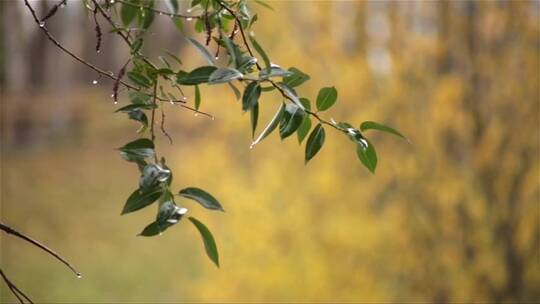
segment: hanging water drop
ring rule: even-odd
[[[77,278],[80,278],[78,279],[82,278],[82,274],[80,273],[76,273]]]
[[[115,106],[117,103],[118,105],[118,101],[114,101]]]
[[[211,120],[214,121],[215,119],[214,115],[213,117],[212,115]]]
[[[192,9],[190,8],[186,10],[187,13],[191,13],[192,11]]]
[[[194,19],[191,17],[186,18],[187,21],[191,21]]]
[[[215,60],[219,60],[219,56],[217,56],[216,55]]]
[[[99,49],[95,51],[97,52],[96,53],[98,54],[102,51]]]
[[[173,105],[174,105],[174,101],[173,100],[169,100],[170,104]]]
[[[93,80],[92,83],[94,85],[98,84],[98,80]]]
[[[115,2],[115,0],[110,0],[110,4],[114,4]]]
[[[249,149],[253,149],[254,146],[253,142],[249,147]]]
[[[182,101],[187,101],[188,98],[185,96],[183,96],[181,97]]]
[[[43,28],[45,25],[45,21],[44,23],[43,21],[39,23],[39,27]]]
[[[194,116],[198,116],[199,114],[198,113],[194,113]]]
[[[160,16],[163,15],[163,12],[160,11],[159,14]]]

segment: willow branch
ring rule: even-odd
[[[0,223],[0,229],[7,233],[15,236],[24,240],[41,249],[51,255],[57,259],[65,265],[76,274],[77,277],[81,277],[81,273],[76,270],[72,265],[57,253],[51,249],[39,242],[17,231],[10,227]]]

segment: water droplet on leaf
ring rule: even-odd
[[[45,22],[40,22],[39,25],[42,29],[45,25]]]
[[[92,83],[94,85],[98,84],[98,80],[93,80]]]

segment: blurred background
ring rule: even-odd
[[[134,237],[156,216],[154,207],[120,217],[125,198],[138,186],[138,170],[123,160],[114,149],[137,137],[137,124],[121,114],[113,114],[112,85],[59,51],[38,31],[22,1],[1,1],[0,59],[2,148],[1,175],[1,221],[55,248],[84,273],[79,280],[68,269],[34,247],[1,233],[1,267],[22,290],[39,302],[279,302],[302,301],[359,302],[534,302],[540,300],[539,105],[540,1],[365,2],[271,1],[274,12],[252,3],[260,18],[254,31],[273,61],[284,67],[296,66],[313,77],[298,92],[314,101],[319,87],[336,85],[340,102],[326,116],[358,125],[369,119],[393,126],[410,138],[412,145],[391,136],[368,133],[378,150],[379,166],[373,176],[360,163],[349,140],[329,129],[325,146],[313,161],[304,167],[303,150],[293,136],[281,143],[276,133],[250,151],[249,115],[242,115],[240,106],[226,86],[203,86],[201,109],[217,116],[214,121],[167,104],[165,126],[175,143],[158,134],[158,149],[175,173],[174,190],[193,185],[208,190],[222,202],[227,213],[209,213],[190,201],[176,200],[212,230],[220,251],[221,266],[219,270],[207,259],[198,233],[186,220],[155,239]],[[96,55],[93,20],[76,0],[68,2],[46,25],[67,48],[115,74],[125,62],[128,51],[115,36],[105,33],[102,52]],[[204,62],[200,55],[184,42],[183,36],[166,17],[158,17],[144,51],[156,56],[165,47],[182,57],[186,71]],[[262,97],[260,125],[269,120],[280,99],[271,94]],[[41,15],[57,2],[32,1]],[[0,302],[15,301],[2,283]],[[121,91],[121,104],[127,103],[127,92]]]

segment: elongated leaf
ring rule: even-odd
[[[213,66],[204,66],[195,69],[188,73],[183,75],[179,73],[177,77],[177,83],[184,85],[195,85],[208,82],[210,76],[217,68]]]
[[[294,74],[291,75],[283,78],[283,82],[287,85],[292,88],[296,87],[302,84],[310,79],[310,76],[304,73],[298,69],[294,67],[287,69]]]
[[[161,232],[159,226],[157,222],[155,221],[146,226],[140,234],[138,234],[138,236],[142,236],[149,237],[157,235]]]
[[[307,162],[311,159],[319,152],[323,145],[325,140],[325,133],[324,129],[321,124],[318,124],[311,133],[307,141],[305,153],[305,162],[307,165]]]
[[[334,105],[337,99],[337,90],[333,87],[325,87],[320,90],[317,97],[316,104],[318,110],[320,111],[324,111],[328,109],[333,105]]]
[[[304,108],[304,109],[308,110],[311,110],[311,103],[309,99],[305,98],[300,98],[300,101]]]
[[[146,77],[140,73],[133,71],[131,71],[127,73],[129,79],[135,83],[141,86],[148,87],[150,87],[152,84],[151,80]]]
[[[294,73],[290,71],[284,70],[280,67],[275,65],[272,65],[271,69],[269,74],[267,69],[260,71],[259,76],[260,79],[265,79],[275,77],[283,77],[292,76]]]
[[[251,108],[250,115],[251,124],[252,132],[252,140],[254,137],[258,122],[259,108],[259,107],[258,103]]]
[[[360,130],[364,131],[367,130],[377,130],[393,134],[404,139],[408,141],[408,140],[405,136],[395,129],[385,125],[376,122],[370,121],[364,121],[360,126]]]
[[[283,118],[280,125],[280,135],[281,139],[285,139],[296,131],[302,123],[305,113],[301,108],[294,104],[287,104],[284,111]]]
[[[283,83],[278,84],[278,85],[283,91],[287,97],[289,97],[290,100],[300,108],[303,110],[305,110],[305,109],[299,98],[296,93],[294,89]]]
[[[370,172],[375,173],[375,171],[377,164],[377,157],[376,152],[374,147],[370,142],[366,140],[367,144],[367,147],[363,145],[359,144],[357,144],[357,155],[360,160],[362,163]]]
[[[278,125],[281,120],[285,106],[283,103],[280,107],[270,122],[257,138],[252,143],[250,148],[251,148],[257,144],[263,139],[273,132],[272,131],[278,126]]]
[[[259,54],[262,58],[265,64],[266,69],[268,74],[269,73],[270,73],[271,68],[271,64],[269,59],[266,53],[265,52],[255,39],[254,37],[250,36],[250,39],[255,49]]]
[[[127,200],[122,211],[121,215],[128,213],[139,210],[151,204],[157,200],[162,194],[162,188],[155,188],[148,191],[142,191],[138,189],[133,192]]]
[[[146,110],[154,108],[158,107],[157,106],[152,104],[130,104],[116,110],[115,112],[129,113],[130,112],[136,110]]]
[[[231,61],[232,65],[237,68],[240,68],[240,66],[236,55],[241,52],[240,51],[234,42],[231,41],[226,33],[221,32],[221,34],[222,40],[225,45]]]
[[[247,111],[254,107],[257,104],[261,94],[261,88],[259,84],[259,83],[254,81],[254,82],[249,83],[247,87],[245,89],[242,99],[242,109],[243,111]]]
[[[214,238],[209,230],[206,226],[196,219],[192,217],[189,217],[189,220],[192,222],[199,232],[203,240],[205,250],[209,258],[213,261],[215,265],[219,268],[219,257],[217,247]]]
[[[137,8],[131,5],[126,4],[122,4],[121,10],[120,12],[122,23],[126,26],[128,26],[133,20],[137,14]],[[130,0],[127,1],[134,4],[134,1]]]
[[[197,85],[195,85],[195,98],[194,103],[196,111],[197,110],[200,108],[201,99],[199,86]]]
[[[273,11],[274,10],[273,7],[268,4],[267,1],[259,0],[254,0],[254,2],[264,7]]]
[[[311,128],[312,123],[311,122],[311,118],[310,120],[309,116],[305,115],[303,119],[302,123],[297,130],[297,134],[299,143],[300,145],[309,132]]]
[[[141,138],[131,142],[120,148],[119,149],[123,158],[129,161],[137,162],[137,161],[148,157],[152,157],[154,154],[154,143],[150,140],[145,138]]]
[[[212,195],[205,191],[201,189],[193,187],[187,187],[189,188],[182,189],[179,193],[179,195],[196,201],[204,207],[211,210],[215,210],[224,211],[223,207],[220,204]]]
[[[156,221],[158,225],[160,232],[164,231],[171,226],[177,224],[188,210],[184,208],[177,206],[172,200],[168,200],[160,204],[158,212],[156,217]]]
[[[237,70],[232,68],[217,68],[209,77],[209,81],[208,79],[209,84],[225,83],[233,80],[242,78],[243,74]]]
[[[211,65],[215,65],[215,59],[213,55],[206,49],[206,47],[196,40],[192,38],[187,38],[190,43],[194,45],[208,62]]]

